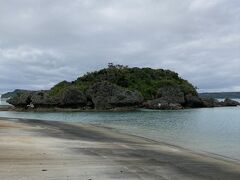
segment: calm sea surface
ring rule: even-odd
[[[7,104],[6,99],[1,99],[0,97],[0,106],[7,105],[8,105],[8,102]]]
[[[200,152],[208,152],[229,157],[240,161],[240,107],[224,107],[222,108],[193,109],[174,111],[159,111],[141,110],[134,112],[65,112],[46,113],[40,112],[35,113],[31,112],[0,112],[0,117],[21,118],[27,118],[49,120],[55,121],[78,122],[88,123],[106,126],[115,128],[121,131],[149,138],[155,140],[172,144]]]

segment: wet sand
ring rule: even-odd
[[[176,180],[181,179],[186,180],[199,179],[224,179],[222,180],[240,179],[240,164],[236,162],[216,156],[198,154],[181,148],[139,137],[126,134],[120,133],[112,129],[85,124],[75,124],[59,122],[19,119],[12,119],[0,118],[0,179],[3,180],[111,180],[118,179],[135,180],[140,179],[153,180]]]

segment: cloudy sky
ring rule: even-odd
[[[240,0],[234,0],[0,0],[0,92],[12,90],[16,88],[29,89],[47,89],[60,80],[72,80],[88,71],[99,69],[106,66],[108,62],[118,63],[131,66],[162,68],[170,69],[178,72],[180,76],[187,79],[199,88],[199,91],[240,91]]]

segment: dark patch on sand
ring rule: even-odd
[[[91,147],[79,148],[70,148],[71,151],[76,154],[81,154],[93,157],[106,157],[118,164],[130,167],[130,169],[137,169],[136,172],[147,174],[147,177],[151,177],[155,179],[162,179],[161,171],[159,170],[166,168],[171,169],[184,177],[190,177],[190,179],[233,180],[240,180],[240,172],[234,171],[229,167],[224,165],[224,161],[219,164],[211,160],[207,161],[202,159],[200,155],[199,158],[193,158],[193,156],[188,156],[188,153],[182,154],[171,152],[156,150],[152,150],[145,146],[144,143],[137,145],[130,141],[120,138],[108,136],[106,134],[96,131],[93,129],[71,124],[61,122],[51,121],[31,120],[19,119],[18,122],[41,128],[36,130],[41,136],[54,137],[70,140],[84,140],[94,142],[105,142],[110,144],[116,142],[127,146],[125,148],[117,144],[113,146],[96,148]],[[126,175],[128,172],[124,172]]]
[[[38,126],[44,128],[38,131],[40,132],[42,136],[47,136],[65,139],[74,140],[84,140],[88,141],[107,142],[129,142],[131,141],[124,140],[117,138],[106,136],[105,134],[87,129],[83,127],[75,125],[57,121],[50,121],[34,120],[22,119],[17,120],[22,123],[25,123],[34,126]]]
[[[96,156],[106,156],[111,159],[114,159],[114,161],[123,164],[127,164],[130,166],[136,166],[147,165],[157,167],[166,166],[170,166],[180,173],[184,175],[191,175],[195,177],[207,179],[239,180],[240,178],[240,173],[235,173],[227,170],[222,167],[217,165],[213,163],[202,162],[191,158],[186,156],[183,156],[171,153],[167,153],[151,150],[118,148],[120,149],[104,148],[75,148],[72,150],[76,153],[83,153],[87,155]],[[152,169],[153,174],[154,174],[154,169]]]

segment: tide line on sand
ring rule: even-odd
[[[0,175],[1,179],[9,179],[13,180],[26,179],[42,180],[43,179],[69,180],[82,179],[102,180],[125,179],[182,179],[186,180],[199,179],[240,179],[240,164],[227,159],[222,159],[215,156],[198,154],[181,148],[139,137],[117,132],[111,129],[102,127],[94,126],[89,124],[69,123],[22,119],[12,119],[0,118]]]

